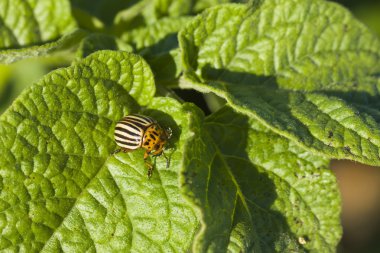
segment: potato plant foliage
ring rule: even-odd
[[[380,39],[339,4],[320,0],[258,0],[254,1],[180,0],[131,1],[29,0],[2,0],[0,4],[0,187],[0,251],[12,252],[335,252],[342,233],[340,218],[341,203],[336,180],[329,167],[330,159],[347,159],[370,165],[380,165]],[[152,116],[163,126],[172,128],[173,134],[165,152],[170,159],[169,167],[163,157],[151,158],[156,167],[150,180],[143,159],[144,150],[127,153],[111,154],[117,149],[113,136],[114,127],[118,120],[131,112]],[[223,106],[208,115],[195,104],[183,101],[171,89],[190,89],[211,94],[224,100]]]

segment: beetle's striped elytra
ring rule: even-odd
[[[153,165],[148,162],[147,159],[149,155],[156,156],[163,154],[164,149],[167,142],[171,136],[171,132],[170,128],[166,129],[162,128],[157,122],[157,121],[150,117],[136,114],[131,114],[133,115],[128,115],[123,118],[116,124],[115,129],[114,135],[116,143],[121,149],[116,151],[115,153],[120,151],[129,152],[141,148],[145,149],[144,157],[145,163],[148,168],[148,176],[151,177],[153,169]],[[164,155],[167,161],[167,167],[169,164],[168,158]]]

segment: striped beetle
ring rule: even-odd
[[[170,128],[164,129],[152,118],[146,116],[135,114],[131,115],[127,115],[118,122],[115,127],[114,137],[117,144],[120,148],[120,149],[114,152],[116,153],[121,151],[128,152],[141,148],[145,149],[144,158],[145,163],[148,168],[148,177],[151,177],[153,169],[153,165],[147,161],[148,155],[157,156],[163,154],[167,162],[167,168],[169,165],[169,161],[163,152],[166,142],[170,139],[172,132]]]

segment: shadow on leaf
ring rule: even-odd
[[[183,187],[189,190],[185,194],[201,208],[204,225],[197,237],[194,250],[201,252],[212,250],[217,252],[226,251],[227,247],[231,251],[244,251],[281,252],[288,250],[302,251],[299,246],[285,218],[280,212],[273,210],[273,204],[278,198],[275,185],[263,167],[253,163],[249,156],[249,135],[250,125],[247,117],[234,112],[229,108],[225,108],[208,117],[204,126],[204,130],[195,139],[190,148],[194,152],[189,152],[193,157],[186,157],[188,168],[183,174],[185,178]],[[196,153],[201,154],[202,160],[196,158]]]

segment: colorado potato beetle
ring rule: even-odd
[[[150,117],[136,114],[128,115],[123,118],[116,124],[115,129],[114,136],[116,144],[121,148],[114,153],[121,151],[128,152],[141,148],[145,149],[144,158],[145,163],[148,168],[148,177],[151,177],[153,169],[153,165],[147,161],[148,155],[157,156],[163,154],[167,162],[167,166],[169,166],[169,161],[163,152],[165,145],[170,138],[172,133],[170,128],[165,129],[159,125],[157,121]]]

